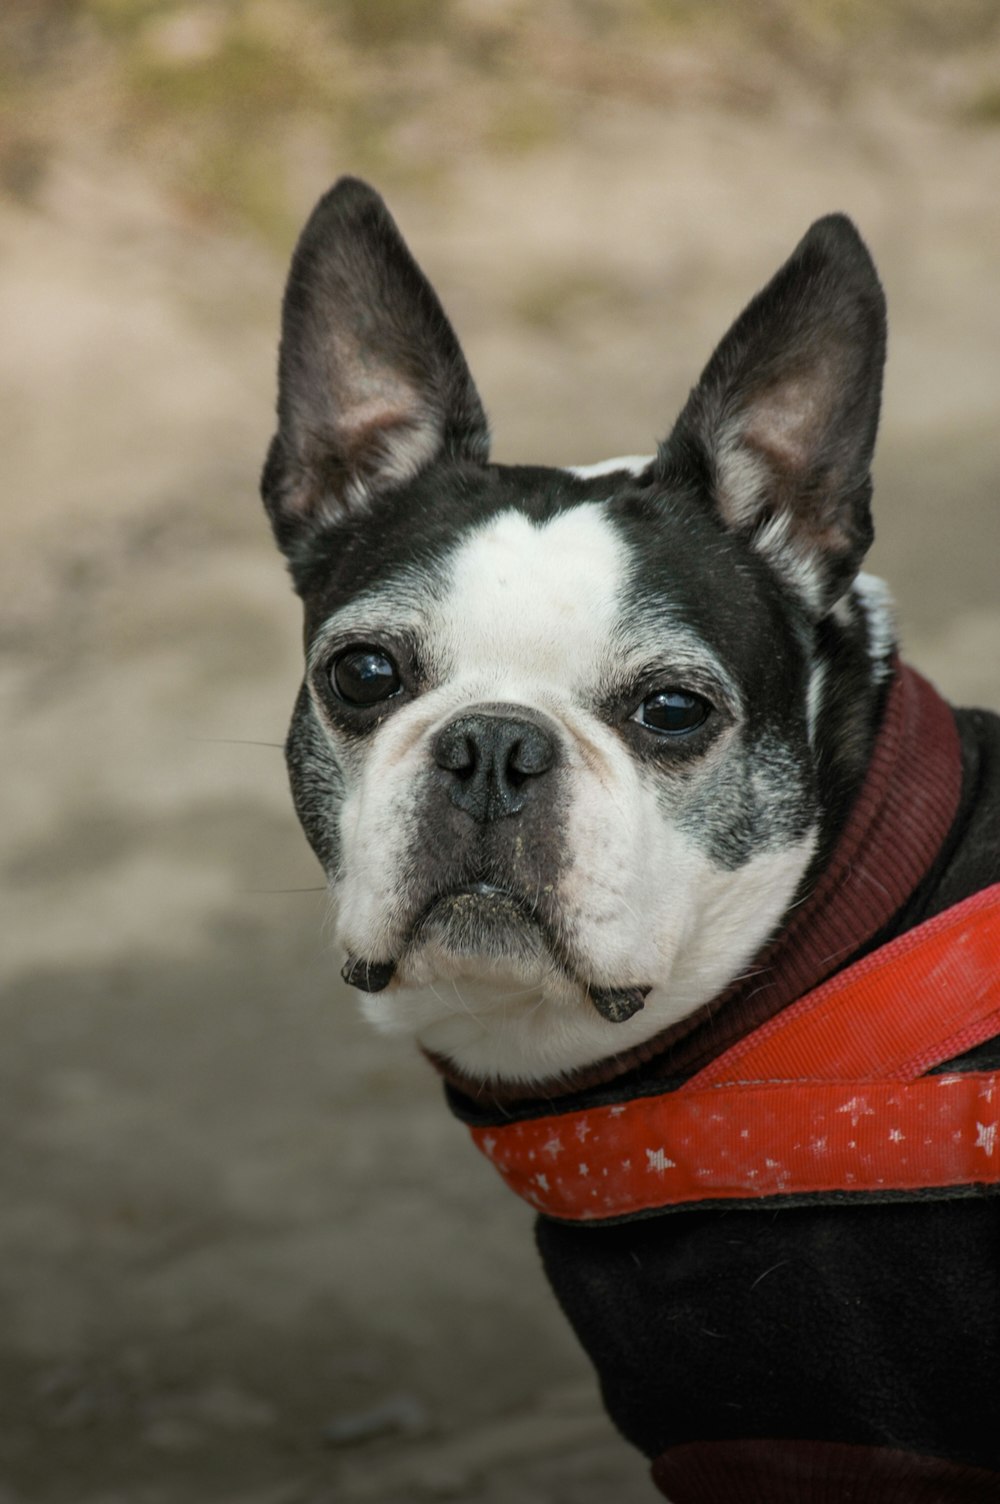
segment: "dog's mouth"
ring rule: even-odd
[[[454,955],[530,961],[538,958],[543,948],[553,949],[543,918],[526,899],[503,887],[487,882],[475,882],[438,893],[421,911],[411,927],[408,943],[417,945],[438,941]]]
[[[489,882],[474,882],[443,891],[424,906],[410,926],[401,956],[384,962],[351,956],[341,973],[346,983],[368,993],[383,991],[393,979],[406,949],[438,945],[452,957],[511,963],[529,967],[549,962],[580,983],[598,1012],[611,1023],[625,1022],[643,1008],[650,986],[603,987],[581,980],[566,957],[559,939],[534,905],[523,896]]]

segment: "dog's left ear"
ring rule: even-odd
[[[885,299],[872,259],[851,221],[840,214],[816,221],[787,262],[742,313],[714,353],[657,460],[660,474],[695,463],[726,526],[744,535],[818,615],[828,610],[850,584],[872,539],[870,468],[878,421],[885,350]]]
[[[279,364],[278,427],[265,466],[260,488],[279,544],[286,551],[325,522],[350,520],[384,490],[407,480],[442,456],[485,462],[489,447],[488,423],[456,337],[432,287],[412,257],[379,194],[360,180],[342,177],[317,204],[295,248],[284,299]]]

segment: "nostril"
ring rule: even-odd
[[[476,770],[478,759],[476,745],[472,738],[461,726],[452,725],[445,728],[438,736],[434,745],[434,757],[438,766],[463,780],[473,776]]]
[[[539,776],[551,767],[554,759],[554,746],[549,737],[539,728],[529,727],[513,742],[508,755],[508,776],[512,781],[523,782],[526,778]]]
[[[466,782],[474,778],[477,772],[478,766],[476,759],[474,755],[470,755],[469,760],[456,766],[450,766],[448,769],[456,778],[460,782]]]

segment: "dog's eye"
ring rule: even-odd
[[[710,704],[699,696],[677,689],[666,689],[649,696],[636,711],[634,719],[647,728],[659,734],[677,736],[695,730],[705,722],[711,710]]]
[[[357,646],[342,652],[333,660],[329,673],[332,688],[341,700],[352,706],[368,706],[388,699],[400,691],[401,681],[397,667],[391,658],[378,648],[370,646]]]

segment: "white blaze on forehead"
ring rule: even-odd
[[[627,562],[625,546],[604,514],[602,503],[585,503],[539,523],[512,509],[492,518],[465,540],[454,556],[440,616],[430,624],[433,645],[447,674],[484,673],[498,690],[522,680],[555,685],[564,693],[572,686],[596,684],[609,654]]]
[[[655,456],[649,455],[629,455],[580,466],[567,467],[569,473],[581,479],[587,479],[625,471],[638,476],[651,465]]]

